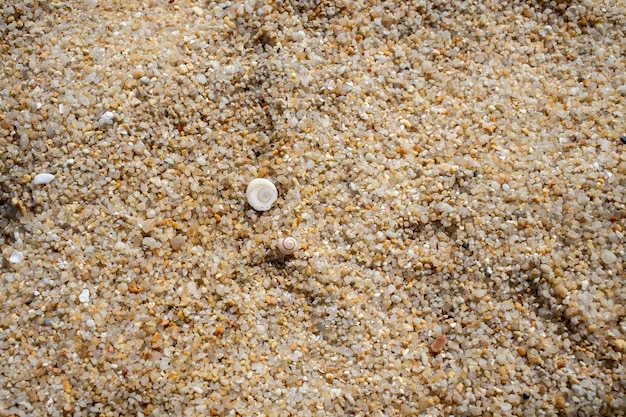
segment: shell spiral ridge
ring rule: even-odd
[[[288,237],[282,238],[278,240],[277,246],[280,252],[285,255],[289,255],[294,253],[299,247],[297,240],[290,236]]]
[[[246,193],[248,202],[253,209],[259,211],[265,211],[269,210],[276,200],[278,196],[278,192],[274,184],[269,180],[262,178],[256,178],[249,183]]]

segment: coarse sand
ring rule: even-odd
[[[495,1],[251,0],[222,2],[179,0],[0,0],[0,416],[625,416],[626,404],[626,240],[626,2],[622,0]],[[256,212],[246,201],[246,187],[256,177],[274,182],[279,198],[268,211]],[[281,255],[276,243],[289,235],[298,241],[294,255]]]

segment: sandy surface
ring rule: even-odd
[[[623,0],[473,2],[306,0],[225,2],[155,1],[15,1],[0,1],[0,244],[2,251],[0,287],[0,416],[236,416],[598,416],[623,416],[626,405],[626,290],[624,277],[626,210],[626,69],[625,4]],[[246,186],[256,177],[271,179],[278,189],[279,199],[265,212],[255,212],[246,201]],[[298,240],[300,249],[291,257],[279,254],[277,240],[288,235]]]

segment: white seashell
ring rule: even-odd
[[[54,180],[55,176],[51,174],[47,173],[40,173],[42,174],[37,174],[34,179],[33,182],[34,185],[43,185],[48,184]]]
[[[278,249],[282,254],[287,255],[293,254],[297,250],[299,246],[297,240],[290,236],[283,238],[279,239],[277,245]]]
[[[278,197],[278,192],[274,184],[269,180],[262,178],[256,178],[249,183],[246,193],[248,202],[253,209],[259,211],[265,211],[269,210]]]

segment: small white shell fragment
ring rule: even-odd
[[[278,250],[284,255],[290,255],[294,253],[299,247],[298,241],[294,238],[290,236],[283,238],[279,239],[277,243]]]
[[[23,260],[23,253],[17,250],[13,250],[9,258],[9,262],[14,264],[18,264],[22,262]]]
[[[88,303],[90,300],[90,291],[87,289],[83,289],[83,290],[78,297],[80,302],[84,303]]]
[[[33,182],[34,185],[44,185],[48,184],[54,180],[55,176],[51,174],[47,173],[40,173],[42,174],[37,174],[34,179]]]
[[[274,184],[269,180],[262,178],[256,178],[250,182],[247,188],[246,194],[248,202],[253,209],[257,211],[265,211],[269,210],[278,197],[278,192]]]
[[[102,114],[99,120],[99,124],[102,128],[102,126],[107,126],[113,124],[114,114],[114,113],[110,111],[106,111],[106,112]]]

